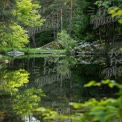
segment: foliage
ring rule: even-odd
[[[41,19],[40,20],[41,16],[38,12],[38,10],[40,7],[40,5],[31,0],[20,0],[22,1],[14,0],[10,1],[8,0],[4,0],[6,1],[1,1],[0,6],[0,13],[1,11],[0,18],[1,16],[0,23],[0,37],[1,35],[0,43],[1,43],[0,47],[7,47],[18,48],[23,47],[28,43],[29,43],[28,37],[27,33],[26,28],[30,26],[41,26],[44,21],[45,20]]]
[[[45,20],[41,19],[43,20],[40,20],[41,16],[38,12],[38,10],[41,6],[38,5],[40,4],[33,3],[32,0],[20,0],[22,1],[17,1],[16,4],[16,9],[14,10],[13,11],[14,16],[16,16],[19,22],[25,25],[26,26],[33,26],[31,27],[37,26],[41,26],[43,21]]]
[[[18,69],[20,70],[10,71],[4,70],[0,75],[0,90],[1,92],[0,97],[6,96],[6,98],[7,100],[8,98],[12,101],[8,103],[8,106],[5,102],[4,105],[6,106],[3,106],[4,110],[6,113],[8,112],[8,115],[12,113],[16,114],[20,116],[21,115],[27,115],[31,113],[36,110],[39,106],[39,102],[41,101],[41,97],[45,95],[41,89],[29,88],[24,87],[25,83],[27,87],[28,79],[29,73],[23,69]],[[5,109],[8,108],[12,108],[11,113],[9,113],[11,111]],[[4,100],[3,98],[2,100]]]
[[[88,37],[88,39],[85,40],[88,40],[92,38],[89,38],[86,32],[85,34],[84,31],[89,31],[88,30],[87,25],[88,27],[88,20],[89,16],[86,14],[86,10],[88,6],[89,2],[88,4],[87,0],[81,0],[83,1],[75,0],[74,2],[74,6],[73,7],[75,8],[74,11],[75,14],[73,15],[72,26],[72,35],[71,36],[75,37],[77,39],[84,39]],[[87,30],[85,29],[87,28]]]
[[[45,96],[41,89],[29,88],[27,89],[26,89],[23,91],[20,90],[20,92],[18,92],[14,100],[13,108],[16,113],[20,115],[27,115],[31,113],[37,109],[39,105],[40,100],[41,102],[41,97],[44,96]]]
[[[63,32],[57,34],[57,39],[62,46],[67,50],[70,51],[75,44],[76,46],[76,40],[72,39],[70,36],[70,34],[69,36],[65,30],[61,31]]]
[[[111,2],[109,1],[101,1],[99,0],[95,2],[95,6],[96,5],[99,7],[103,7],[107,9],[107,7],[108,9]]]
[[[20,48],[25,47],[23,46],[29,42],[28,39],[28,37],[25,30],[19,25],[15,24],[11,25],[10,25],[9,29],[7,26],[1,26],[0,29],[0,36],[1,36],[0,40],[1,44],[0,47],[5,47],[3,48],[7,47],[5,48],[9,47]],[[8,31],[5,31],[6,30]]]
[[[40,20],[40,16],[38,13],[38,9],[41,7],[37,4],[37,0],[2,0],[0,4],[0,37],[1,35],[0,44],[0,48],[3,47],[19,48],[23,47],[29,42],[28,39],[27,33],[25,28],[30,26],[33,27],[37,26],[41,26],[44,20]],[[5,92],[10,93],[13,95],[12,98],[13,105],[12,106],[14,110],[18,115],[27,114],[37,111],[41,113],[43,117],[53,119],[58,115],[56,113],[44,108],[39,108],[38,104],[41,100],[41,96],[44,96],[43,92],[39,89],[30,88],[26,88],[18,89],[19,88],[28,82],[28,73],[24,70],[18,70],[16,71],[5,71],[0,74],[0,88],[1,92]],[[72,35],[77,38],[81,41],[86,40],[84,41],[89,41],[93,40],[94,41],[98,40],[99,35],[103,37],[105,35],[108,39],[107,33],[106,26],[100,26],[97,30],[92,30],[92,27],[88,25],[87,21],[89,17],[86,12],[88,5],[87,0],[81,0],[83,1],[76,0],[75,7],[77,8],[70,8],[70,0],[60,0],[61,4],[60,7],[59,1],[53,0],[47,2],[50,3],[55,3],[55,5],[50,6],[44,15],[55,12],[56,9],[58,12],[56,19],[64,19],[58,23],[63,23],[61,27],[67,28],[67,23],[65,20],[69,22],[66,18],[73,19],[73,23],[70,20],[70,24],[68,26],[71,30],[71,23],[72,23]],[[118,119],[122,117],[122,107],[121,103],[122,99],[122,86],[110,80],[106,80],[101,82],[97,82],[93,81],[86,85],[86,87],[94,86],[94,87],[108,84],[110,88],[117,87],[119,90],[119,96],[117,99],[113,98],[104,98],[100,100],[92,99],[84,103],[71,103],[75,109],[79,109],[80,112],[76,112],[76,114],[70,116],[75,122],[81,121],[86,122],[84,121],[97,122],[95,121],[105,122],[114,121],[114,119]],[[76,43],[76,41],[69,36],[65,30],[58,34],[58,41],[65,49],[69,51],[73,48]],[[63,72],[64,74],[69,72],[69,61],[74,65],[75,61],[69,58],[69,60],[60,60],[60,64],[58,67],[60,73]],[[81,43],[76,50],[80,50],[82,53],[91,52],[97,47],[101,47],[101,45],[96,45],[96,47],[93,47],[86,43]],[[39,49],[35,50],[31,49],[25,49],[25,52],[30,53],[39,53],[43,52],[50,53],[60,53],[60,51],[54,50],[47,50],[49,51]],[[94,0],[91,0],[89,5],[95,1],[95,5],[98,7],[102,7],[108,9],[110,4],[109,4],[108,0],[103,2]],[[114,7],[108,12],[114,17],[122,16],[122,12],[120,8]],[[36,38],[40,45],[40,38],[48,42],[54,36],[48,33],[47,33],[49,38],[44,38],[45,34],[40,36],[38,34]],[[121,37],[121,31],[120,26],[116,25],[116,30],[112,29],[112,34],[110,31],[110,37],[114,33],[120,34],[119,36]],[[75,15],[72,17],[72,10],[74,10]],[[61,10],[63,7],[65,11],[61,14]],[[67,14],[64,16],[66,10],[69,15],[67,18]],[[120,24],[122,21],[120,18],[119,20]],[[65,54],[65,50],[61,52]],[[50,8],[54,10],[50,11]],[[100,38],[100,39],[104,39],[106,38]],[[14,95],[13,93],[18,93]],[[80,61],[83,59],[79,59]],[[41,44],[45,43],[42,42]],[[97,15],[94,16],[97,17]],[[114,28],[114,23],[113,26]],[[117,38],[112,38],[115,39]]]
[[[122,23],[122,9],[121,9],[118,7],[114,7],[110,9],[109,12],[111,15],[112,13],[112,17],[119,17],[119,18],[118,22],[121,23]]]
[[[43,118],[43,120],[55,120],[56,119],[58,114],[57,113],[57,112],[52,110],[48,108],[42,107],[40,107],[36,109],[35,110],[34,112],[35,116],[38,116],[40,120],[41,119]]]
[[[19,69],[21,70],[11,71],[6,71],[6,70],[2,72],[1,71],[0,78],[0,90],[4,92],[11,93],[11,94],[17,92],[19,87],[23,86],[24,84],[28,83],[29,79],[28,81],[28,77],[29,73],[23,69]]]
[[[94,36],[94,40],[92,41],[100,40],[101,42],[105,40],[106,43],[111,42],[115,42],[116,41],[120,41],[121,39],[121,28],[120,24],[117,23],[117,21],[119,18],[119,16],[117,16],[113,18],[111,16],[109,12],[111,9],[112,11],[115,6],[121,6],[121,2],[118,0],[107,0],[103,1],[99,0],[93,0],[94,2],[90,4],[89,5],[88,7],[89,9],[91,5],[91,9],[89,10],[90,24],[91,24],[95,25],[93,26],[94,30],[92,29],[93,30],[89,33],[91,36],[91,40]],[[91,28],[87,28],[88,30]],[[112,27],[115,26],[115,28]]]
[[[118,98],[103,98],[99,100],[98,100],[94,98],[90,99],[91,100],[84,102],[86,103],[69,103],[75,108],[82,112],[79,112],[70,117],[75,121],[73,122],[75,122],[79,120],[79,121],[88,122],[86,121],[97,122],[95,121],[100,122],[115,122],[117,120],[121,120],[122,116],[121,112],[122,108],[122,103],[121,105],[122,97],[122,85],[115,82],[116,81],[110,80],[104,80],[104,81],[97,83],[99,82],[92,81],[84,86],[87,87],[96,86],[100,87],[99,86],[108,84],[110,88],[117,87],[119,90],[117,94],[118,96]]]

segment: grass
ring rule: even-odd
[[[49,50],[36,48],[24,48],[20,49],[10,48],[1,48],[0,50],[0,54],[3,54],[0,56],[0,60],[9,60],[14,59],[29,58],[33,58],[48,57],[46,56],[51,57],[61,57],[64,56],[62,57],[66,56],[66,50],[61,49],[63,50],[51,50],[53,49]],[[7,55],[7,52],[12,51],[14,50],[17,50],[25,53],[25,55],[15,56],[11,56]]]
[[[17,50],[25,53],[26,54],[66,54],[66,50],[62,50],[64,49],[60,50],[62,49],[58,50],[53,49],[55,50],[51,49],[50,50],[35,48],[23,48],[19,49],[13,48],[1,48],[0,51],[1,54],[5,54],[10,51],[15,50]]]

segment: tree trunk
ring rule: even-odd
[[[33,47],[36,48],[36,46],[35,35],[33,35],[32,38]]]

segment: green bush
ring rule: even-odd
[[[98,100],[94,98],[90,99],[90,100],[83,103],[70,103],[70,105],[74,107],[74,108],[79,110],[80,111],[82,112],[78,112],[71,116],[71,117],[73,120],[73,122],[78,122],[76,121],[83,122],[120,122],[118,121],[122,120],[122,85],[115,82],[116,81],[110,80],[105,80],[99,83],[94,81],[92,81],[85,85],[85,87],[97,86],[100,87],[102,85],[106,85],[107,83],[110,88],[117,87],[119,90],[117,94],[119,96],[116,98],[103,98],[99,100]]]

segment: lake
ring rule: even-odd
[[[83,102],[89,99],[94,97],[98,99],[106,96],[110,97],[114,97],[114,93],[116,92],[116,89],[111,89],[105,86],[101,87],[95,87],[85,88],[84,85],[90,81],[94,80],[101,83],[101,80],[108,79],[116,80],[121,83],[122,65],[121,67],[122,60],[121,62],[121,57],[118,52],[111,53],[108,55],[79,55],[75,56],[55,55],[57,56],[51,55],[41,55],[38,57],[29,57],[23,58],[15,57],[10,59],[6,62],[3,60],[1,60],[0,67],[0,108],[0,122],[17,122],[15,121],[22,122],[55,122],[51,120],[43,120],[44,116],[44,113],[49,114],[51,110],[58,112],[60,114],[64,114],[68,115],[77,112],[69,106],[69,102]],[[71,122],[70,119],[63,120],[59,120],[57,116],[56,122]]]

